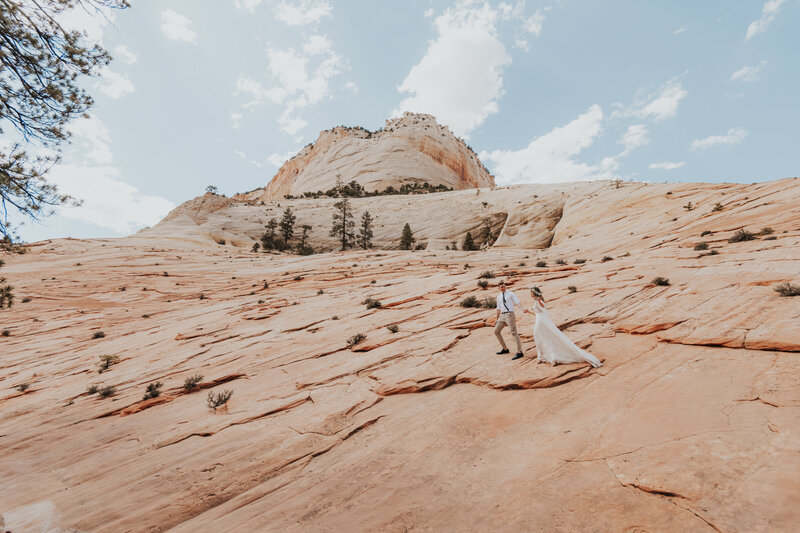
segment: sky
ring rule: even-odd
[[[800,175],[798,142],[800,67],[796,54],[800,47],[800,0],[697,1],[488,0],[133,0],[131,8],[100,17],[77,11],[64,16],[64,25],[82,30],[110,51],[115,60],[97,77],[84,82],[96,102],[88,118],[72,123],[73,139],[49,177],[62,191],[83,200],[81,207],[61,207],[41,222],[13,217],[25,242],[58,237],[111,237],[127,235],[157,223],[168,211],[214,184],[226,196],[264,186],[284,162],[326,128],[343,125],[380,129],[387,119],[407,111],[430,113],[473,147],[500,185],[610,179],[649,181],[757,182]]]

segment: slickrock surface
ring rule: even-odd
[[[751,185],[625,184],[619,189],[605,183],[482,192],[477,200],[493,199],[487,210],[509,209],[497,247],[484,252],[370,250],[326,253],[305,257],[250,252],[242,247],[217,245],[202,233],[225,219],[245,246],[247,223],[229,218],[254,207],[211,198],[151,230],[126,239],[45,241],[10,259],[2,271],[15,287],[17,304],[0,314],[0,388],[0,513],[10,531],[719,531],[797,531],[800,508],[800,297],[780,297],[772,288],[782,282],[800,283],[800,179]],[[543,289],[556,324],[605,363],[603,367],[537,365],[530,314],[518,318],[527,357],[517,361],[494,354],[493,310],[460,308],[464,296],[494,297],[498,279],[508,280],[525,305],[532,303],[527,288],[535,284]],[[231,401],[216,413],[206,407],[206,394],[231,389]],[[757,232],[768,225],[774,233],[731,244],[727,240],[739,227]],[[114,385],[118,392],[107,399],[85,393],[91,384]],[[148,382],[164,382],[160,398],[141,400]],[[101,355],[117,355],[121,360],[100,375],[96,367]],[[183,391],[185,378],[201,373],[200,390]],[[495,273],[485,292],[475,285],[481,271]],[[428,203],[412,214],[422,234]],[[474,202],[475,191],[448,193],[459,201]],[[351,350],[346,340],[359,332],[367,338]],[[431,195],[387,201],[439,201]],[[651,284],[655,275],[670,278],[668,287]],[[381,308],[366,309],[365,298],[379,299]],[[561,202],[559,217],[545,215]],[[703,240],[710,250],[692,249]]]
[[[321,132],[316,142],[308,145],[283,165],[265,188],[241,195],[237,199],[264,201],[281,199],[288,194],[296,196],[308,192],[327,191],[335,186],[338,176],[345,183],[355,180],[369,191],[386,189],[389,185],[398,188],[404,184],[428,183],[432,185],[444,185],[458,190],[494,186],[494,180],[471,148],[452,134],[447,126],[439,125],[432,115],[410,113],[406,112],[402,117],[387,120],[384,128],[374,133],[362,128],[338,127]]]

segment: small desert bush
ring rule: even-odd
[[[30,385],[27,383],[23,383],[17,386],[17,390],[20,392],[24,392],[29,389]]]
[[[779,295],[783,297],[787,297],[800,296],[800,285],[793,285],[789,283],[785,283],[775,286],[774,290],[779,293]]]
[[[299,281],[303,279],[304,278],[300,275],[295,275],[293,279],[295,281]]]
[[[542,260],[540,260],[536,262],[536,267],[541,268],[543,268],[547,266],[547,265],[546,261]]]
[[[495,308],[496,306],[496,301],[492,298],[488,297],[484,297],[480,302],[480,306],[486,308]]]
[[[94,333],[92,337],[94,339],[98,339],[103,338],[105,337],[105,333],[102,331],[98,331]]]
[[[324,294],[324,290],[322,289],[320,289],[317,291],[317,295],[321,295]]]
[[[23,303],[27,303],[31,301],[31,298],[29,297],[25,297],[20,301]]]
[[[339,319],[338,315],[335,315],[331,317],[331,320],[339,320]]]
[[[754,240],[756,235],[743,229],[740,229],[732,236],[728,240],[728,242],[733,243]]]
[[[119,357],[115,355],[103,355],[99,357],[99,367],[98,372],[101,373],[109,369],[113,365],[119,363]]]
[[[758,234],[759,236],[763,236],[770,235],[774,233],[774,229],[770,227],[765,227],[761,229],[761,230]],[[23,301],[24,303],[24,298]]]
[[[347,339],[346,344],[347,342],[347,346],[351,348],[362,342],[366,339],[366,335],[362,333],[357,333]]]
[[[521,262],[517,265],[520,267],[522,267],[526,266],[526,263],[525,262]]]
[[[567,261],[565,259],[561,258],[556,260],[556,264],[561,265],[566,265],[567,263]]]
[[[705,242],[699,242],[701,243],[697,243],[694,247],[694,250],[700,251],[705,250],[707,250],[709,247],[707,243]]]
[[[10,330],[6,329],[4,329],[0,334],[1,335],[5,337],[8,337],[10,334]]]
[[[718,212],[723,210],[724,208],[722,204],[718,202],[719,203],[716,203],[712,210],[712,212]]]
[[[376,284],[376,280],[372,280],[371,279],[370,284]]]
[[[147,385],[145,395],[144,393],[143,400],[154,398],[160,396],[161,390],[163,383],[159,381],[155,382],[152,382]]]
[[[660,276],[653,278],[652,282],[654,285],[661,286],[669,286],[670,284],[669,279],[661,276]]]
[[[397,333],[399,330],[399,326],[396,324],[392,324],[388,326],[387,325],[387,330],[391,333]]]
[[[574,262],[574,264],[582,264],[586,263],[587,260],[585,259],[575,259]]]
[[[613,260],[613,258],[609,256],[604,256],[601,260],[602,262],[606,262],[612,260]]]
[[[203,378],[203,376],[199,374],[196,374],[186,378],[183,385],[184,390],[189,391],[193,390],[198,387]]]
[[[117,390],[115,386],[111,385],[100,388],[97,393],[103,398],[109,397],[115,394]]]
[[[705,230],[699,235],[702,237],[709,235],[712,235],[712,232],[709,230]]]
[[[765,241],[768,241],[777,240],[777,236],[773,235],[772,235],[764,238]]]
[[[570,293],[574,293],[577,292],[577,287],[572,285],[571,285],[567,287]]]
[[[209,391],[207,399],[207,404],[209,408],[215,411],[220,407],[226,404],[232,396],[233,392],[232,390],[224,390],[215,394],[213,391]]]
[[[479,280],[477,283],[478,286],[482,289],[487,289],[488,285],[488,281],[484,280]]]
[[[688,211],[690,211],[694,209],[694,206],[690,200],[686,205],[685,205],[682,207]]]
[[[471,295],[463,299],[460,303],[461,307],[472,308],[481,307],[481,304],[476,296]]]
[[[380,308],[381,306],[381,302],[370,297],[368,297],[361,303],[365,305],[367,309],[371,309]]]
[[[91,395],[98,393],[99,391],[99,385],[95,384],[92,384],[87,387],[86,394]]]
[[[488,279],[495,278],[495,274],[491,271],[485,271],[481,273],[479,277],[483,279]]]

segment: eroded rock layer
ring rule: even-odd
[[[390,186],[397,188],[405,184],[420,184],[441,185],[458,190],[462,189],[494,186],[494,180],[472,149],[452,134],[448,127],[439,125],[432,115],[405,113],[402,117],[387,120],[384,128],[374,133],[362,128],[338,127],[321,132],[317,140],[303,149],[283,165],[265,188],[241,195],[242,199],[261,201],[280,199],[287,195],[298,196],[306,192],[326,191],[334,187],[338,177],[344,184],[354,180],[369,191],[383,190]]]
[[[201,205],[174,218],[182,222],[125,239],[42,241],[24,255],[11,257],[3,271],[15,287],[17,304],[1,313],[0,404],[0,509],[7,531],[199,531],[794,531],[800,516],[800,297],[781,297],[773,288],[780,283],[800,284],[800,181],[787,180],[753,185],[588,185],[580,197],[565,191],[560,219],[540,224],[541,248],[513,248],[538,211],[510,211],[498,246],[485,252],[372,250],[325,253],[306,257],[257,253],[211,241],[198,229],[249,206],[222,206],[206,216]],[[531,316],[518,318],[526,357],[517,361],[495,354],[494,311],[459,306],[465,296],[492,297],[503,278],[528,306],[527,286],[539,285],[548,300],[552,317],[570,338],[602,359],[604,367],[536,365]],[[215,412],[207,407],[207,393],[233,390],[231,401]],[[86,392],[90,385],[117,387],[107,399]],[[162,395],[143,401],[147,384],[162,381]],[[756,234],[752,240],[728,242],[741,227]],[[104,354],[120,359],[100,374],[97,363]],[[486,270],[495,274],[485,291],[475,283]],[[201,374],[198,387],[184,389],[184,381]],[[347,340],[361,332],[365,340],[350,347]],[[380,300],[381,307],[367,309],[365,298]],[[657,275],[668,279],[667,286],[652,283]]]

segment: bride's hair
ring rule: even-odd
[[[537,286],[534,286],[530,288],[530,290],[533,295],[538,298],[542,298],[543,296],[542,292],[541,291]]]

